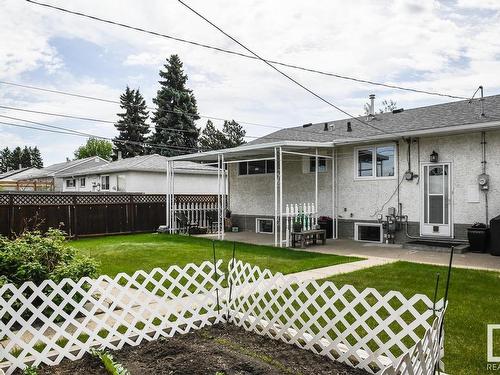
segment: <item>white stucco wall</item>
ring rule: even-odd
[[[234,214],[249,215],[263,215],[270,216],[274,215],[274,173],[238,176],[238,164],[231,164],[229,174],[230,200],[231,209]],[[313,203],[315,199],[315,173],[308,173],[309,163],[309,158],[296,155],[284,154],[283,163],[283,204],[308,203]],[[318,172],[318,206],[320,215],[332,216],[332,198],[331,187],[332,183],[331,166],[331,160],[327,160],[327,172]],[[315,152],[311,149],[310,154]]]
[[[484,194],[480,192],[478,204],[466,202],[470,185],[478,189],[477,178],[481,171],[481,132],[428,138],[420,138],[420,162],[427,162],[432,151],[439,152],[439,161],[452,163],[452,215],[454,224],[469,224],[477,221],[485,222]],[[358,220],[376,220],[376,215],[372,216],[389,198],[395,190],[407,167],[407,143],[399,140],[399,176],[389,180],[354,180],[354,146],[341,147],[337,148],[337,191],[339,215],[343,218]],[[231,208],[234,214],[257,215],[274,215],[274,174],[243,176],[238,176],[237,165],[232,165],[230,172],[230,196]],[[286,155],[284,161],[283,182],[284,188],[283,195],[284,203],[314,202],[314,174],[305,174],[298,156]],[[486,132],[487,148],[487,172],[490,176],[489,207],[489,219],[500,214],[500,131]],[[420,222],[420,181],[416,179],[412,181],[403,180],[400,187],[400,201],[403,205],[403,214],[408,215],[410,221]],[[332,216],[331,181],[331,164],[328,160],[328,173],[319,173],[319,184],[320,188],[319,203],[319,213]],[[414,173],[421,174],[418,163],[417,144],[413,143],[411,149],[411,168]],[[385,215],[388,207],[397,207],[397,194],[392,198],[381,211]]]

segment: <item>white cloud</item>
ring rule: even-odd
[[[425,89],[468,96],[482,83],[490,95],[500,91],[500,42],[500,12],[500,2],[495,0],[459,0],[456,5],[432,0],[333,1],[329,0],[315,1],[313,6],[302,1],[272,2],[261,0],[249,2],[191,0],[191,5],[240,40],[265,57],[331,72]],[[0,75],[2,79],[22,82],[25,75],[38,69],[52,73],[50,86],[59,89],[116,99],[126,83],[140,87],[150,102],[157,89],[157,77],[149,76],[152,69],[160,69],[166,57],[173,53],[180,55],[190,79],[188,83],[197,97],[200,113],[245,121],[285,126],[314,121],[325,121],[344,116],[292,84],[262,63],[108,25],[13,0],[6,0],[0,6],[0,37],[4,42],[0,46]],[[141,1],[73,1],[51,0],[50,3],[179,37],[238,51],[244,51],[176,2],[152,1],[146,6]],[[392,98],[405,108],[441,102],[445,99],[365,85],[286,68],[281,68],[298,80],[349,112],[359,115],[369,93],[377,93],[377,99]],[[73,38],[74,44],[83,39],[124,55],[123,66],[134,71],[104,85],[91,77],[79,76],[50,43],[53,37]],[[2,102],[34,109],[64,112],[114,120],[119,107],[110,104],[2,87],[0,98]],[[49,123],[69,125],[113,136],[113,128],[107,125],[57,120],[48,116],[25,116]],[[67,150],[83,140],[54,135]],[[47,148],[54,159],[63,158],[55,141]],[[272,129],[248,126],[248,134],[260,135]]]

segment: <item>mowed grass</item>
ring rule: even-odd
[[[484,271],[460,269],[452,269],[449,293],[449,305],[445,320],[445,355],[444,360],[446,373],[470,375],[483,374],[492,374],[487,368],[486,341],[487,324],[500,323],[500,273]],[[443,267],[403,262],[398,262],[332,277],[328,279],[339,285],[346,284],[351,284],[360,290],[370,287],[375,288],[382,292],[387,292],[391,290],[398,290],[408,297],[418,293],[427,295],[432,299],[434,294],[436,274],[440,273],[441,277],[439,298],[443,298],[447,272],[447,268]],[[500,334],[495,339],[495,346],[500,349]]]
[[[204,238],[190,236],[163,234],[136,234],[78,239],[69,243],[82,254],[89,255],[100,262],[100,273],[113,276],[121,272],[130,274],[137,270],[143,270],[148,271],[156,267],[166,268],[172,265],[178,265],[183,266],[189,263],[200,263],[205,260],[213,260],[212,240]],[[242,243],[236,243],[236,258],[264,268],[268,268],[274,272],[290,273],[360,260],[359,258],[316,253]],[[217,259],[223,259],[226,267],[232,256],[233,242],[225,241],[215,241],[216,255]]]

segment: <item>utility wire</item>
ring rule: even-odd
[[[185,150],[193,152],[201,151],[196,148],[190,148],[178,146],[163,146],[163,145],[146,142],[141,142],[126,140],[120,140],[102,136],[76,130],[58,126],[45,124],[40,122],[32,121],[20,118],[3,115],[0,115],[0,117],[24,122],[41,126],[56,130],[60,132],[61,131],[68,133],[70,133],[88,138],[96,138],[120,143],[140,145],[144,147],[148,147],[161,149],[168,150],[176,150],[174,151]]]
[[[66,118],[95,122],[98,123],[115,124],[115,122],[108,120],[98,119],[90,117],[73,115],[57,113],[45,111],[30,110],[30,109],[8,106],[0,105],[0,109],[4,109],[45,115]],[[319,134],[324,135],[328,134],[339,135],[331,132],[330,130],[321,132],[317,131],[308,131],[297,129],[287,128],[283,128],[291,131],[309,134]],[[149,127],[168,131],[186,133],[191,133],[195,131],[183,129],[174,129],[163,127],[156,126],[152,125],[144,125]],[[277,137],[273,137],[269,135],[260,136],[252,135],[245,135],[244,138],[251,138],[256,139],[264,137],[267,139],[287,140],[290,138]],[[346,135],[342,135],[345,137],[348,138],[359,138]]]
[[[166,34],[149,30],[102,18],[48,4],[30,0],[25,0],[29,3],[90,19],[101,22],[130,29],[136,31],[145,33],[196,46],[245,58],[257,60],[258,58],[252,55],[247,54],[214,46],[207,44],[173,36]],[[469,99],[469,98],[461,96],[442,93],[434,91],[424,90],[368,80],[340,74],[322,71],[320,70],[274,60],[266,59],[270,63],[286,67],[309,72],[355,82],[393,89],[443,97],[447,97],[455,99]]]
[[[204,16],[198,12],[181,0],[178,0],[178,2],[205,21],[224,35],[243,48],[277,72],[318,99],[325,103],[329,105],[338,111],[355,120],[367,126],[377,130],[385,134],[385,131],[354,116],[339,107],[330,101],[324,98],[315,92],[299,82],[295,79],[286,73],[281,70],[271,63],[263,58],[259,55],[232,36],[227,33],[222,29]]]

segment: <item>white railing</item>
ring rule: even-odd
[[[119,274],[115,277],[101,276],[96,279],[83,278],[77,282],[66,279],[57,284],[47,279],[39,285],[29,282],[17,287],[9,283],[0,288],[0,368],[11,374],[18,368],[39,364],[56,365],[64,359],[78,360],[93,347],[103,347],[116,350],[126,345],[136,346],[143,342],[185,333],[217,323],[234,324],[250,331],[292,344],[373,374],[384,375],[430,375],[443,354],[440,327],[443,316],[443,301],[438,301],[434,311],[432,301],[424,295],[417,295],[407,298],[398,292],[393,291],[383,294],[371,288],[360,291],[349,285],[338,287],[333,282],[302,281],[239,261],[231,262],[227,270],[230,288],[224,288],[225,273],[220,259],[216,264],[206,261],[199,265],[189,264],[184,267],[173,266],[163,270],[158,268],[149,272],[137,271],[133,275]]]
[[[286,245],[290,247],[290,234],[293,230],[293,226],[294,222],[300,222],[302,225],[302,230],[309,230],[313,229],[317,225],[318,217],[318,213],[317,208],[314,203],[303,203],[299,204],[285,204],[285,211],[283,214],[283,220],[285,223],[285,237]]]
[[[175,203],[173,210],[175,222],[173,224],[173,230],[182,229],[186,228],[179,228],[179,223],[177,219],[177,214],[183,212],[186,216],[188,222],[193,223],[197,223],[201,227],[207,227],[210,231],[210,224],[207,212],[211,211],[217,213],[217,203],[200,202],[196,203]],[[218,222],[216,216],[214,222]]]

